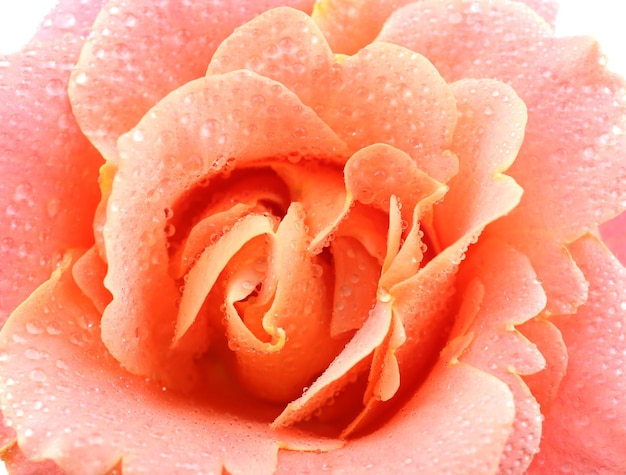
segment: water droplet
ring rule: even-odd
[[[358,201],[359,201],[364,204],[369,204],[373,202],[374,198],[374,191],[368,188],[362,188],[358,193]]]
[[[130,55],[130,50],[126,44],[122,43],[117,43],[119,44],[114,45],[113,50],[112,48],[113,53],[117,58],[124,59],[128,58]]]
[[[454,24],[458,24],[462,22],[463,20],[463,15],[459,12],[452,12],[448,17],[448,19],[449,23]]]
[[[378,291],[378,300],[385,303],[391,301],[391,295],[384,289],[380,288]]]
[[[77,74],[74,79],[75,83],[79,85],[83,85],[86,84],[88,79],[86,73],[82,72],[81,72]]]
[[[51,96],[58,96],[62,95],[65,91],[65,85],[61,80],[57,79],[52,79],[47,82],[45,88],[46,92]]]
[[[33,335],[38,335],[44,332],[43,331],[43,330],[39,323],[32,321],[28,321],[25,326],[27,331],[27,332]]]
[[[132,137],[135,142],[141,142],[144,140],[144,136],[143,132],[139,129],[137,129],[133,132]]]
[[[312,269],[312,273],[314,278],[318,278],[322,276],[324,272],[323,268],[321,265],[317,264],[313,264]]]
[[[32,347],[25,350],[24,354],[26,358],[32,360],[36,360],[41,359],[42,355],[39,351]]]
[[[166,237],[170,237],[174,235],[176,231],[176,230],[175,226],[171,224],[167,224],[164,229],[164,234],[165,232]]]
[[[135,16],[130,13],[128,13],[123,16],[122,20],[124,25],[128,27],[132,27],[136,25],[137,20]]]
[[[31,371],[29,375],[30,379],[37,382],[42,382],[46,380],[46,375],[44,371],[42,369],[36,368]]]
[[[76,22],[76,17],[71,13],[58,11],[54,19],[54,24],[57,28],[64,29],[70,29],[75,26]]]
[[[48,324],[46,328],[46,332],[50,335],[58,335],[62,333],[60,325],[56,322],[52,322]]]
[[[242,288],[246,291],[252,291],[255,287],[254,283],[252,281],[248,280],[244,280],[241,284]]]
[[[49,200],[46,208],[49,215],[52,218],[56,217],[59,211],[60,205],[60,200],[56,198],[52,198],[54,199]]]

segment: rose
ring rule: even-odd
[[[193,29],[205,21],[203,14],[163,16],[130,14],[123,5],[107,4],[74,74],[72,97],[77,122],[108,160],[101,173],[103,205],[96,214],[97,249],[69,253],[58,271],[15,312],[3,330],[3,409],[16,431],[20,447],[32,458],[51,458],[69,472],[99,474],[123,457],[124,472],[143,469],[166,473],[205,470],[271,472],[280,446],[279,472],[337,469],[388,472],[494,471],[549,471],[561,465],[574,470],[623,470],[619,433],[624,417],[620,392],[623,343],[623,269],[589,232],[622,209],[619,181],[623,176],[620,80],[603,71],[595,45],[582,39],[552,39],[544,23],[521,6],[491,2],[421,2],[398,12],[388,20],[380,37],[425,53],[446,78],[496,76],[515,88],[489,80],[464,80],[448,86],[422,57],[390,44],[375,44],[351,58],[332,58],[310,20],[290,10],[273,11],[255,20],[222,44],[210,61],[208,80],[194,80],[194,48],[204,37]],[[229,347],[215,350],[221,359],[190,363],[206,346],[211,326],[195,316],[199,291],[219,261],[227,262],[220,278],[230,293],[207,298],[208,310],[226,301]],[[54,250],[87,244],[79,213],[66,212],[68,197],[53,189],[34,199],[28,186],[15,186],[16,205],[45,206],[50,217],[64,216],[48,246]],[[384,3],[368,10],[318,9],[317,18],[338,51],[351,53],[374,38],[336,34],[347,12],[356,17],[347,24],[365,35],[392,12]],[[323,307],[330,301],[357,308],[352,319],[321,321],[337,333],[348,328],[348,339],[324,339],[324,328],[295,328],[271,318],[254,322],[256,308],[306,313],[307,303]],[[231,173],[206,183],[208,191],[223,187],[236,202],[228,210],[189,195],[179,202],[163,198],[204,178],[213,164]],[[137,21],[163,22],[171,32],[146,56],[150,40],[120,42],[120,32],[137,31]],[[275,371],[274,355],[295,341],[306,349],[296,372]],[[175,327],[151,323],[143,309],[165,318],[172,313],[172,282],[185,283]],[[303,387],[302,376],[313,385],[285,409],[272,430],[267,424],[282,411],[248,397],[241,387],[267,400],[283,401]],[[305,290],[288,294],[263,266],[287,274],[296,261]],[[69,147],[74,161],[84,156],[70,116],[52,122],[76,134],[75,142],[54,144]],[[339,414],[364,394],[366,404],[354,422],[340,420]],[[189,68],[179,68],[137,67],[138,58],[148,62],[157,57]],[[336,432],[323,432],[337,422],[347,425],[345,447],[337,448]],[[176,39],[184,39],[190,59],[167,56]],[[287,52],[258,61],[254,54],[271,45]],[[365,264],[356,276],[375,285],[346,286],[357,268],[350,263]],[[118,361],[130,371],[164,380],[168,389],[122,370]],[[585,189],[590,203],[569,199],[574,187]],[[502,173],[515,157],[510,173],[525,190],[518,206],[520,188]],[[503,34],[496,43],[484,30],[486,22]],[[285,429],[322,407],[311,423]],[[528,105],[528,124],[520,151],[525,109],[516,92]],[[44,230],[51,223],[26,225],[26,218],[15,227]],[[281,81],[276,83],[250,72],[228,72],[244,67]],[[236,150],[234,169],[226,156],[214,150]],[[114,89],[137,80],[148,89]],[[333,244],[326,246],[328,221],[335,227]],[[277,262],[257,262],[274,248]],[[176,240],[189,219],[197,226]],[[217,224],[231,227],[210,241]],[[355,38],[360,44],[340,44],[332,38]],[[176,18],[184,18],[186,32],[172,26]],[[589,388],[588,378],[605,389],[599,394]],[[242,313],[256,339],[236,319]],[[297,54],[304,44],[320,54]],[[231,119],[229,135],[215,133]],[[340,388],[336,404],[322,404]],[[193,262],[207,242],[215,245]],[[340,353],[326,371],[318,367]],[[233,248],[235,240],[257,244]],[[360,292],[359,298],[345,299],[347,292]],[[31,257],[26,247],[13,255]],[[357,234],[370,221],[378,226]],[[194,387],[188,377],[204,376]],[[86,201],[84,216],[94,208]]]

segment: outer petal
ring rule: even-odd
[[[304,453],[282,452],[279,458],[278,474],[335,472],[342,473],[407,474],[422,473],[426,474],[485,475],[495,473],[502,449],[510,431],[514,410],[511,394],[506,385],[495,378],[464,363],[446,365],[441,360],[421,390],[417,392],[399,413],[373,433],[351,441],[342,449],[327,453]]]
[[[33,459],[52,458],[70,475],[104,473],[116,466],[121,459],[124,475],[142,473],[195,474],[199,471],[220,473],[223,467],[230,473],[253,474],[270,474],[275,470],[277,451],[281,446],[300,450],[337,448],[339,444],[318,438],[302,437],[295,432],[279,433],[270,430],[267,425],[275,413],[275,408],[242,398],[240,391],[231,387],[220,366],[208,361],[206,368],[213,385],[202,388],[202,395],[176,395],[145,379],[128,375],[110,355],[99,339],[99,313],[73,282],[67,262],[14,313],[0,335],[0,343],[3,353],[0,382],[2,409],[16,431],[21,449]]]
[[[623,428],[626,417],[626,318],[626,270],[602,245],[596,238],[587,236],[570,245],[571,252],[590,283],[589,300],[572,316],[552,319],[561,331],[569,354],[567,372],[560,387],[556,398],[546,415],[544,436],[541,450],[534,462],[530,473],[539,474],[556,472],[613,474],[626,472],[626,436]]]
[[[115,144],[118,137],[135,126],[141,117],[166,94],[189,81],[203,76],[212,54],[220,43],[235,28],[267,9],[286,4],[308,11],[312,6],[312,0],[253,0],[198,2],[178,0],[168,2],[109,0],[94,23],[93,30],[72,77],[71,92],[73,108],[83,131],[107,159],[115,159],[117,155]]]
[[[459,172],[449,183],[450,189],[440,206],[435,208],[434,223],[438,248],[443,249],[451,245],[469,231],[488,224],[514,208],[519,202],[523,191],[512,178],[503,173],[514,161],[523,139],[526,122],[526,109],[524,104],[510,87],[496,81],[484,80],[462,80],[453,84],[460,118],[454,133],[452,148],[459,158]]]
[[[98,197],[97,182],[97,171],[101,158],[81,134],[72,116],[66,90],[69,75],[82,45],[82,39],[70,33],[50,43],[28,45],[21,53],[9,56],[0,62],[0,210],[0,258],[3,264],[0,273],[0,325],[4,322],[10,312],[50,275],[64,250],[73,246],[87,246],[93,241],[91,224]]]
[[[461,285],[466,284],[465,292],[476,299],[476,287],[485,289],[479,294],[478,309],[475,314],[461,314],[450,337],[462,336],[460,329],[475,336],[463,351],[459,359],[498,377],[508,384],[514,396],[516,411],[513,432],[507,442],[499,467],[499,474],[521,474],[530,464],[534,455],[538,452],[541,433],[541,414],[536,400],[519,375],[536,373],[545,366],[545,360],[535,345],[522,336],[515,327],[535,317],[546,305],[546,297],[528,258],[509,246],[497,241],[481,239],[460,270]]]

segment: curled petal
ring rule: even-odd
[[[111,351],[130,371],[148,374],[166,373],[163,362],[153,355],[164,355],[173,336],[172,324],[177,314],[175,303],[179,295],[179,285],[169,274],[167,240],[178,233],[184,236],[184,229],[177,230],[169,224],[168,212],[189,190],[235,165],[251,164],[272,158],[287,160],[292,154],[334,157],[345,153],[344,145],[328,127],[292,93],[279,84],[250,72],[240,71],[221,76],[212,76],[192,82],[172,93],[150,112],[135,129],[120,139],[120,162],[112,193],[108,202],[106,226],[104,232],[109,268],[105,283],[113,295],[113,301],[104,312],[102,325],[104,342]]]
[[[236,371],[242,384],[254,394],[264,399],[282,402],[295,399],[327,366],[346,343],[345,338],[331,340],[329,333],[331,313],[331,289],[320,276],[317,270],[321,265],[317,257],[306,252],[307,241],[303,223],[304,214],[301,206],[295,202],[290,207],[286,215],[279,225],[275,235],[275,244],[266,274],[275,276],[276,288],[271,305],[262,313],[261,324],[264,330],[271,338],[268,343],[261,344],[239,325],[233,311],[233,301],[244,299],[229,295],[226,302],[228,309],[226,320],[226,329],[229,340],[229,347],[234,351],[237,362]]]
[[[544,369],[538,372],[530,374],[523,374],[523,378],[541,407],[542,414],[546,414],[556,396],[560,384],[567,371],[568,353],[561,333],[553,323],[539,316],[524,323],[516,328],[535,345],[536,345],[546,361],[546,365]]]

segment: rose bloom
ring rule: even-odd
[[[558,38],[551,32],[557,9],[553,1],[445,0],[436,1],[274,0],[205,1],[171,0],[62,0],[27,47],[0,62],[1,213],[0,396],[3,417],[2,456],[10,473],[124,474],[419,473],[481,474],[626,473],[626,248],[623,237],[626,227],[626,161],[624,80],[608,71],[598,43],[588,37]]]

